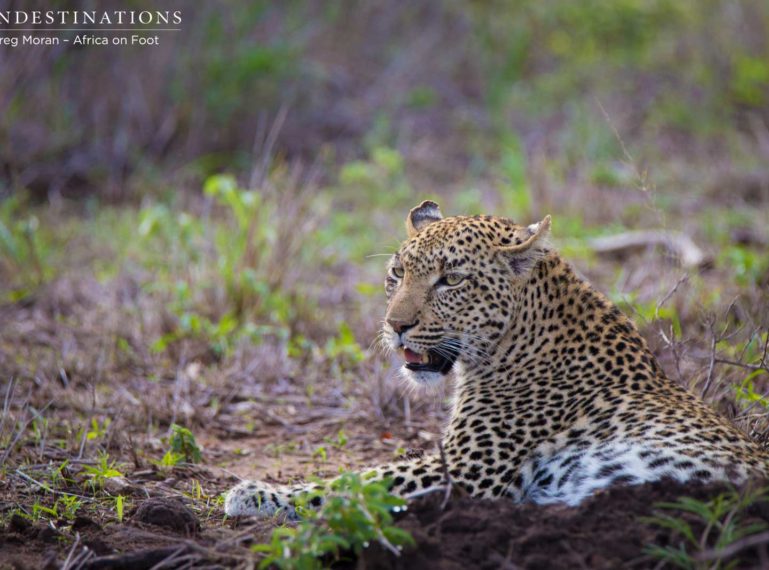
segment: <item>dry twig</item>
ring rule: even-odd
[[[442,441],[438,440],[438,447],[440,455],[442,469],[445,481],[445,495],[441,505],[441,510],[445,509],[451,494],[453,482],[449,472],[448,465]]]

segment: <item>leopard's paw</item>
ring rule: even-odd
[[[291,518],[296,518],[296,513],[288,495],[284,491],[277,487],[261,481],[244,481],[231,489],[226,495],[224,509],[228,517],[246,516],[270,517],[278,513],[284,513]]]

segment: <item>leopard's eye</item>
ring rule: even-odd
[[[402,279],[405,273],[404,268],[402,267],[396,266],[391,269],[393,276],[397,278],[398,279]]]
[[[455,286],[460,284],[465,278],[465,276],[461,274],[457,273],[450,273],[445,275],[438,281],[437,285]]]

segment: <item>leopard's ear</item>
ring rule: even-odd
[[[430,200],[422,202],[419,206],[412,209],[409,213],[406,219],[406,226],[408,238],[411,239],[426,226],[443,218],[438,204]]]
[[[544,254],[551,228],[551,216],[547,215],[542,221],[530,225],[524,230],[528,235],[522,242],[513,245],[500,247],[499,250],[514,273],[519,274],[524,273],[534,267]]]

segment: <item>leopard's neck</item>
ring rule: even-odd
[[[556,252],[550,251],[532,271],[529,281],[514,293],[511,302],[516,309],[507,330],[498,344],[488,350],[491,357],[457,366],[457,386],[488,385],[504,386],[508,389],[523,389],[532,383],[541,388],[544,382],[568,376],[572,385],[581,381],[593,388],[624,383],[632,386],[641,381],[665,381],[664,374],[632,321],[620,312],[614,304],[584,280]]]

